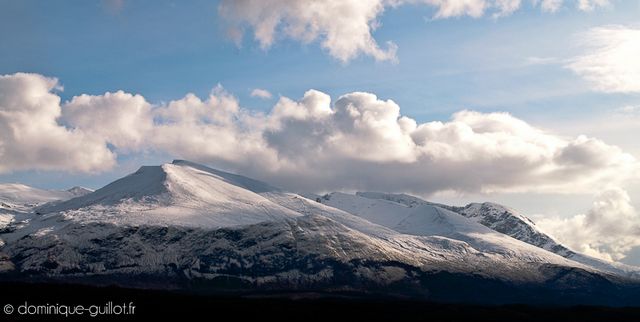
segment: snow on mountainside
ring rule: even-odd
[[[144,166],[134,173],[116,181],[92,193],[57,204],[45,205],[37,210],[43,214],[61,212],[68,218],[84,222],[101,221],[124,224],[144,224],[175,225],[214,228],[257,223],[262,221],[296,217],[301,215],[267,199],[258,193],[278,190],[261,182],[209,168],[186,161],[177,160],[172,163],[159,166]]]
[[[522,214],[513,209],[497,204],[488,202],[482,203],[472,203],[462,207],[458,207],[428,202],[419,198],[403,194],[391,194],[372,192],[359,192],[355,195],[367,198],[391,201],[411,207],[415,207],[423,205],[428,205],[437,206],[458,213],[484,226],[496,231],[563,256],[569,255],[571,251],[556,241],[537,227],[534,222]]]
[[[33,208],[43,204],[61,201],[84,195],[92,191],[81,187],[74,187],[65,191],[39,189],[21,184],[9,183],[11,184],[0,184],[0,233],[14,230],[16,226],[23,222],[30,220],[33,215],[29,213]],[[1,247],[2,240],[0,240]]]
[[[615,279],[587,270],[544,262],[529,262],[478,251],[463,242],[437,236],[423,237],[399,235],[394,238],[375,238],[320,215],[308,215],[295,218],[213,230],[172,226],[119,226],[102,223],[90,223],[83,225],[68,225],[59,231],[28,235],[7,247],[15,262],[16,269],[30,281],[43,279],[81,282],[102,285],[118,285],[148,288],[187,288],[200,285],[197,291],[238,290],[245,292],[260,292],[278,290],[290,292],[356,292],[446,301],[469,301],[485,303],[557,303],[558,298],[567,303],[635,303],[635,297]],[[592,288],[612,297],[588,295]]]
[[[464,207],[452,207],[454,211],[473,219],[490,228],[528,243],[537,246],[578,262],[604,270],[636,278],[640,278],[640,268],[622,264],[609,262],[579,253],[573,251],[561,244],[537,227],[534,222],[514,209],[493,203],[486,202],[484,203],[472,203]]]
[[[342,193],[332,193],[318,199],[321,203],[353,214],[373,223],[381,225],[403,234],[419,236],[440,236],[465,242],[477,250],[489,253],[498,253],[510,258],[518,258],[525,261],[536,262],[554,262],[563,261],[562,257],[495,231],[459,214],[434,205],[425,203],[409,206],[389,200],[373,199]],[[578,265],[576,262],[568,265]]]
[[[640,268],[618,263],[612,263],[572,251],[554,239],[535,225],[533,221],[512,208],[489,202],[481,203],[472,203],[462,207],[449,206],[426,201],[416,197],[404,194],[393,194],[373,192],[357,192],[357,196],[378,200],[384,200],[393,202],[414,208],[423,205],[438,206],[462,215],[493,230],[575,261],[606,271],[635,278],[640,278]]]
[[[66,191],[50,190],[39,189],[21,184],[13,183],[8,183],[4,184],[0,184],[0,207],[8,208],[12,205],[34,205],[59,200],[65,200],[88,193],[91,191],[85,188],[77,187],[72,188]]]
[[[391,194],[372,192],[357,192],[357,196],[373,199],[386,200],[401,204],[412,208],[424,205],[428,205],[440,207],[464,216],[480,224],[498,232],[505,234],[517,239],[563,256],[568,255],[571,251],[557,242],[552,238],[537,227],[534,222],[522,214],[513,209],[497,204],[488,202],[482,203],[472,203],[462,207],[458,207],[428,202],[419,198],[403,194]]]
[[[501,232],[528,243],[559,254],[565,256],[571,251],[561,245],[552,238],[540,230],[533,221],[513,209],[493,203],[486,202],[484,203],[472,203],[464,207],[457,208],[453,208],[453,210],[494,230]]]
[[[178,159],[171,164],[141,167],[138,171],[91,193],[64,201],[45,204],[29,211],[17,211],[12,229],[0,232],[0,270],[12,270],[12,275],[28,280],[73,281],[143,287],[191,287],[201,282],[214,288],[220,285],[247,290],[343,290],[363,292],[374,290],[431,298],[460,298],[459,291],[474,299],[502,302],[538,298],[535,292],[555,290],[581,303],[626,300],[630,288],[612,297],[583,297],[596,288],[608,295],[631,281],[563,257],[500,233],[478,222],[440,206],[405,197],[394,200],[334,193],[314,201],[255,180]],[[497,297],[479,296],[471,285],[496,291]],[[460,286],[454,291],[450,289],[452,283]]]
[[[94,190],[79,186],[75,186],[65,191],[70,193],[73,197],[78,197],[83,196],[87,194],[92,193]]]

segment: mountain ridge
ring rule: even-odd
[[[375,192],[358,192],[354,195],[374,199],[387,200],[410,207],[418,205],[434,205],[460,214],[496,231],[570,259],[611,272],[635,278],[640,278],[640,268],[619,263],[609,262],[576,252],[563,245],[538,227],[535,222],[512,208],[491,202],[475,203],[470,203],[465,206],[450,206],[426,201],[420,198],[404,194],[395,194]]]
[[[524,298],[534,299],[542,292],[571,293],[571,302],[610,301],[604,297],[584,298],[583,294],[600,291],[609,294],[615,289],[624,289],[622,302],[632,301],[636,283],[631,277],[572,260],[509,236],[440,205],[405,197],[390,201],[367,195],[332,194],[312,200],[271,186],[266,183],[187,161],[176,161],[158,166],[146,166],[89,194],[34,207],[27,211],[16,211],[6,231],[0,231],[0,249],[5,275],[0,272],[0,278],[10,277],[48,281],[102,281],[119,285],[154,288],[170,285],[186,289],[193,285],[208,285],[218,291],[221,281],[234,281],[234,288],[257,291],[266,289],[330,291],[338,289],[365,292],[372,287],[381,291],[393,289],[404,296],[436,298],[449,291],[436,281],[445,278],[462,285],[504,285],[503,292],[530,290]],[[508,301],[507,293],[496,294],[495,301]],[[403,199],[410,199],[409,206],[402,204]]]

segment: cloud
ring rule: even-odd
[[[254,39],[266,50],[280,39],[287,38],[307,44],[318,41],[323,49],[333,57],[343,62],[347,62],[360,55],[370,56],[379,61],[397,61],[397,45],[389,40],[382,46],[373,38],[373,32],[381,25],[379,21],[386,9],[407,5],[423,5],[434,9],[433,19],[442,19],[465,16],[476,18],[489,14],[495,18],[509,15],[521,8],[523,1],[519,0],[327,0],[323,1],[311,0],[222,0],[218,6],[219,15],[229,22],[228,35],[240,45],[245,29],[252,29]],[[562,5],[564,0],[531,0],[532,4],[547,12],[556,12]],[[576,0],[576,6],[581,10],[592,10],[597,7],[609,5],[608,0]]]
[[[40,87],[26,86],[21,92],[3,85],[2,92],[8,93],[16,108],[32,108],[34,112],[24,113],[24,120],[14,116],[5,120],[2,129],[42,123],[50,125],[32,126],[29,132],[39,139],[27,143],[15,140],[3,141],[4,150],[36,151],[45,144],[53,156],[43,154],[25,161],[20,157],[9,163],[3,161],[4,171],[23,169],[76,169],[79,165],[88,168],[102,168],[111,164],[113,155],[104,147],[108,144],[119,154],[147,151],[200,162],[260,179],[293,191],[364,190],[398,191],[426,194],[442,191],[481,192],[509,191],[589,192],[604,185],[618,185],[637,177],[639,167],[637,159],[618,148],[595,138],[583,136],[568,138],[548,133],[506,113],[483,113],[466,110],[455,113],[449,121],[418,122],[401,114],[399,106],[391,100],[382,100],[372,93],[354,92],[342,95],[333,104],[330,95],[309,89],[299,101],[282,96],[268,114],[253,112],[241,107],[237,99],[218,85],[205,100],[191,94],[165,104],[152,105],[141,96],[118,92],[95,96],[79,95],[60,106],[58,96],[50,91],[56,83],[49,78],[30,76],[46,83]],[[47,106],[27,104],[36,91],[52,101]],[[74,155],[86,156],[90,152],[93,159],[102,161],[90,167],[73,159]],[[66,163],[58,163],[56,153],[64,154]],[[56,131],[63,133],[64,139],[53,141]],[[44,117],[37,116],[48,108],[55,110]],[[66,128],[55,121],[61,115]]]
[[[578,0],[578,7],[580,10],[587,11],[591,11],[598,7],[605,7],[610,5],[610,1],[608,0]]]
[[[192,94],[188,94],[184,98],[172,101],[165,106],[160,106],[153,112],[156,120],[150,145],[154,148],[179,158],[196,160],[227,167],[237,163],[246,166],[254,164],[256,168],[261,165],[268,169],[278,161],[266,153],[261,136],[262,118],[253,116],[239,106],[237,99],[225,91],[221,87],[217,87],[205,101]]]
[[[636,59],[640,56],[640,28],[614,25],[595,28],[586,33],[582,39],[586,54],[575,58],[566,66],[589,82],[595,90],[608,93],[640,93],[640,60]]]
[[[376,27],[376,19],[384,10],[384,4],[382,0],[349,0],[303,1],[277,0],[266,1],[258,0],[242,0],[238,1],[224,0],[219,5],[220,16],[232,22],[232,28],[238,29],[246,25],[253,28],[255,38],[263,49],[269,48],[276,40],[276,36],[280,33],[292,39],[307,43],[320,39],[321,45],[332,56],[342,61],[348,61],[361,53],[373,57],[377,60],[395,60],[396,45],[389,42],[385,48],[381,48],[373,38],[371,33]]]
[[[464,110],[453,115],[450,121],[421,123],[400,114],[400,107],[392,100],[380,100],[374,94],[358,92],[343,95],[332,105],[330,96],[311,89],[298,101],[282,97],[268,115],[251,115],[242,109],[224,122],[198,122],[195,128],[177,122],[172,125],[172,134],[155,134],[163,139],[162,150],[170,154],[221,167],[259,178],[291,190],[319,191],[352,189],[413,192],[424,194],[448,190],[467,192],[518,191],[589,192],[605,184],[617,184],[636,177],[639,164],[634,157],[597,139],[583,136],[567,138],[548,133],[506,113],[483,113]],[[175,134],[180,127],[192,129],[194,133],[207,133],[196,138]]]
[[[88,133],[80,129],[69,129],[57,122],[61,114],[60,97],[53,92],[61,89],[56,78],[47,78],[36,74],[16,73],[18,74],[0,76],[0,173],[21,170],[35,169],[50,170],[64,170],[82,172],[92,172],[107,169],[115,164],[115,156],[106,146],[100,135],[96,135],[89,129]]]
[[[251,97],[255,97],[263,99],[271,99],[272,97],[272,95],[268,90],[256,88],[251,91]]]
[[[615,110],[616,115],[627,117],[635,118],[640,117],[640,105],[625,105]]]
[[[558,58],[554,57],[545,57],[531,56],[526,58],[525,63],[525,64],[530,66],[539,65],[551,65],[560,63],[562,60]]]
[[[149,133],[153,126],[153,120],[150,113],[151,106],[142,96],[129,94],[122,91],[95,96],[83,94],[75,97],[69,102],[64,104],[62,120],[74,128],[86,129],[99,136],[109,143],[117,146],[121,149],[133,149],[141,147],[145,144]]]
[[[539,3],[541,10],[545,12],[555,12],[562,6],[563,0],[541,0]],[[536,4],[539,2],[535,1],[533,2]]]
[[[617,261],[622,259],[635,247],[640,245],[640,217],[631,204],[630,198],[626,191],[619,188],[610,188],[597,195],[592,207],[587,213],[568,218],[548,218],[540,221],[539,225],[553,234],[564,244],[577,251],[606,260]]]

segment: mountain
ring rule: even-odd
[[[92,192],[94,190],[79,186],[75,186],[71,188],[65,191],[69,193],[70,193],[72,197],[78,197],[83,196]]]
[[[640,301],[636,282],[631,278],[572,260],[504,234],[442,205],[406,200],[387,200],[369,195],[332,194],[312,200],[258,181],[186,161],[177,160],[160,166],[147,166],[98,190],[73,198],[15,211],[11,228],[0,233],[0,280],[79,283],[144,288],[179,289],[194,292],[237,294],[305,293],[395,297],[448,301],[464,301],[486,303],[564,303],[630,305]]]
[[[46,190],[15,183],[0,184],[0,233],[14,230],[20,221],[23,223],[30,220],[33,216],[31,210],[40,205],[62,201],[87,194],[92,190],[80,187],[74,187],[68,190]],[[3,243],[0,238],[0,245]]]
[[[342,193],[331,193],[319,199],[321,203],[347,212],[356,215],[373,223],[378,224],[404,234],[418,236],[441,236],[465,242],[475,249],[483,252],[504,254],[509,257],[515,257],[530,262],[558,262],[560,256],[521,241],[491,229],[471,219],[432,203],[412,203],[408,205],[387,199],[371,198],[371,194],[360,194],[354,195]]]
[[[450,206],[429,202],[416,197],[404,194],[393,194],[373,192],[358,192],[355,196],[378,200],[385,200],[411,208],[422,206],[436,206],[457,213],[493,230],[575,261],[609,272],[634,278],[640,278],[640,268],[622,264],[609,262],[579,253],[571,250],[540,229],[533,221],[514,209],[491,202],[477,203],[471,203],[463,207]]]
[[[89,222],[117,222],[121,224],[167,224],[184,226],[213,228],[256,223],[267,220],[273,220],[296,217],[300,215],[263,197],[258,193],[278,190],[269,185],[243,177],[226,173],[181,160],[177,160],[172,163],[159,166],[144,166],[134,173],[127,176],[91,193],[56,204],[51,204],[38,208],[38,212],[43,214],[61,212],[80,221]]]
[[[472,203],[462,207],[451,206],[429,202],[416,197],[404,194],[392,194],[373,192],[358,192],[355,196],[375,200],[381,200],[391,202],[392,204],[405,206],[410,209],[427,206],[436,207],[456,213],[470,219],[475,222],[486,227],[514,238],[560,255],[565,257],[572,253],[569,249],[559,243],[547,234],[539,229],[534,222],[522,214],[511,208],[497,204],[488,202],[482,203]]]
[[[35,205],[58,200],[65,200],[91,192],[87,188],[75,187],[65,191],[40,189],[17,183],[6,183],[4,184],[0,184],[0,207],[5,209],[10,208],[13,206]]]

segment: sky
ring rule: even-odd
[[[495,201],[518,209],[570,247],[606,259],[640,265],[640,164],[640,146],[635,139],[640,133],[640,2],[607,0],[373,0],[155,1],[134,0],[84,1],[0,1],[0,115],[0,182],[19,182],[46,189],[63,189],[77,185],[98,188],[147,164],[160,164],[180,157],[260,179],[294,191],[314,192],[371,190],[409,193],[458,206],[473,201]]]

